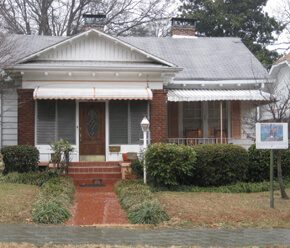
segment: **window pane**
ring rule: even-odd
[[[183,102],[183,129],[184,137],[190,138],[195,137],[202,137],[202,116],[201,114],[202,110],[201,105],[202,107],[201,102]]]
[[[56,126],[55,123],[55,106],[56,102],[53,100],[41,100],[37,101],[37,144],[48,144],[55,141]]]
[[[58,101],[57,104],[57,117],[58,115],[57,122],[58,138],[61,138],[68,141],[71,144],[76,144],[76,115],[75,111],[76,111],[75,105],[75,101],[69,100],[64,100],[62,101]]]
[[[139,139],[142,138],[143,138],[143,133],[140,124],[143,118],[147,113],[147,101],[136,100],[134,101],[130,101],[131,119],[131,144],[138,144],[140,143]]]
[[[120,100],[113,100],[115,101],[110,101],[109,106],[109,116],[110,144],[128,144],[128,101]]]

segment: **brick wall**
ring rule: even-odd
[[[167,140],[167,133],[168,135],[167,128],[167,90],[152,90],[153,94],[153,99],[151,102],[150,123],[151,139],[151,143],[164,142],[168,141]]]
[[[100,31],[104,31],[104,29],[105,25],[101,24],[85,24],[84,27],[85,31],[86,31],[90,29],[96,29]]]
[[[33,99],[33,89],[18,89],[18,141],[18,145],[26,145],[26,144],[34,146],[35,136],[35,102]]]
[[[174,27],[173,25],[172,30],[172,36],[175,35],[190,36],[195,36],[196,29],[193,27]]]

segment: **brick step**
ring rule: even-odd
[[[95,167],[96,166],[92,167],[73,167],[68,169],[69,174],[82,173],[92,173],[109,172],[121,172],[121,170],[120,166],[99,166]]]
[[[75,185],[84,184],[93,184],[93,180],[91,179],[74,179],[74,183]],[[122,179],[103,179],[102,182],[102,184],[108,185],[109,184],[114,184]]]
[[[119,165],[119,161],[111,161],[107,162],[70,162],[70,167],[82,167],[99,166],[117,166]]]
[[[78,173],[79,174],[70,174],[68,175],[74,179],[109,179],[107,178],[113,179],[117,179],[122,178],[122,174],[120,173],[103,173],[89,174],[85,174],[87,173],[82,174]]]

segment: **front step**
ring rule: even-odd
[[[75,185],[84,184],[93,184],[93,180],[96,179],[101,179],[103,184],[113,184],[122,179],[121,167],[119,166],[119,162],[71,162],[68,171],[68,175],[73,178]]]

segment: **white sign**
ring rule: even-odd
[[[288,123],[256,123],[256,148],[259,149],[288,149]]]

